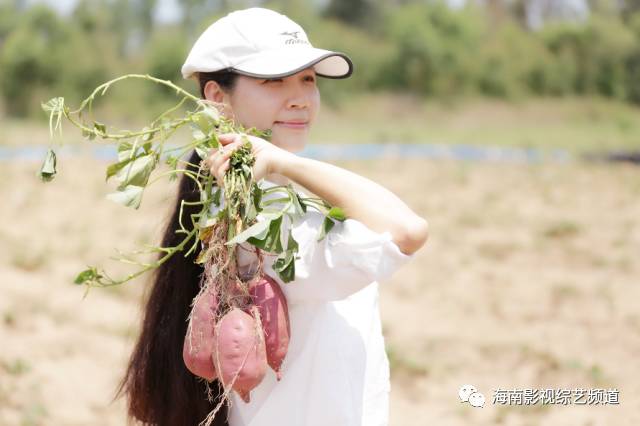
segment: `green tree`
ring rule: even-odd
[[[499,97],[510,97],[519,96],[524,94],[541,82],[536,81],[536,71],[545,64],[548,54],[544,45],[528,33],[523,31],[515,22],[509,22],[495,28],[482,39],[474,65],[477,88],[482,94]],[[542,91],[542,86],[536,88]],[[547,73],[543,77],[548,78]]]
[[[100,31],[104,31],[107,27],[110,14],[110,9],[108,4],[103,0],[79,0],[74,9],[72,15],[72,19],[73,25],[86,34],[92,34]]]
[[[8,36],[0,52],[0,91],[4,100],[5,108],[9,114],[19,116],[40,113],[40,102],[55,95],[61,95],[74,100],[85,94],[109,75],[109,64],[112,57],[109,39],[102,33],[86,32],[86,22],[78,26],[66,22],[46,6],[38,6],[29,9],[23,14],[16,24],[15,30]]]
[[[624,19],[627,23],[636,13],[640,12],[640,0],[624,0],[621,5],[621,13]]]
[[[24,17],[22,22],[18,23],[16,29],[7,37],[0,54],[0,68],[2,72],[0,79],[0,86],[5,102],[6,111],[13,115],[26,115],[30,109],[31,98],[37,87],[44,85],[49,86],[60,80],[60,74],[63,64],[55,53],[57,47],[65,43],[67,36],[65,27],[52,10],[42,6],[32,8]]]
[[[371,0],[330,0],[324,12],[325,17],[336,19],[351,25],[359,25],[357,26],[371,25],[379,19],[379,11],[376,3]]]
[[[221,13],[221,12],[229,10],[230,5],[228,0],[178,0],[182,10],[183,16],[182,26],[189,35],[193,35],[197,33],[198,27],[204,16],[208,16]],[[240,8],[245,6],[244,2],[235,1],[233,5],[234,8]],[[237,3],[244,3],[241,5]]]
[[[153,14],[158,0],[133,0],[132,5],[133,12],[136,24],[138,25],[145,40],[150,36],[153,28]]]
[[[628,27],[632,33],[635,41],[634,46],[625,61],[626,77],[626,87],[629,101],[640,105],[640,10],[630,15],[627,18]]]
[[[627,98],[627,91],[625,62],[637,44],[632,32],[622,24],[619,18],[603,16],[593,16],[585,25],[556,24],[545,27],[542,35],[548,47],[555,57],[561,58],[567,63],[571,62],[575,70],[575,74],[573,78],[573,88],[576,93],[581,94],[595,93],[607,96],[623,99]]]
[[[453,11],[442,2],[435,2],[427,5],[419,4],[411,4],[399,8],[391,15],[387,25],[386,35],[395,47],[395,53],[390,55],[380,71],[386,86],[407,89],[421,94],[444,96],[467,91],[473,80],[473,67],[480,37],[485,31],[476,11],[471,7],[461,11]]]
[[[0,7],[0,48],[3,42],[13,29],[14,29],[17,17],[17,12],[15,8],[7,4],[2,4]]]
[[[145,68],[147,72],[156,77],[173,81],[178,82],[182,79],[181,72],[181,67],[188,53],[189,44],[187,38],[180,29],[173,29],[169,31],[166,28],[165,31],[155,33],[146,48]]]

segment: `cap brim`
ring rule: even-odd
[[[239,74],[259,78],[278,78],[292,75],[312,66],[317,75],[328,78],[340,79],[349,77],[353,71],[353,63],[345,54],[311,47],[299,47],[266,51],[248,58],[230,70]]]

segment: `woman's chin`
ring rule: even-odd
[[[286,150],[290,152],[299,152],[303,150],[307,142],[308,137],[306,132],[300,132],[296,131],[296,134],[281,131],[277,132],[274,131],[271,139],[273,144],[277,146],[282,149]]]

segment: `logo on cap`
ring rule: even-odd
[[[305,40],[301,39],[298,38],[298,33],[299,35],[300,31],[288,32],[283,32],[279,34],[281,35],[291,37],[286,40],[285,39],[285,44],[289,45],[292,44],[309,44],[309,42]]]

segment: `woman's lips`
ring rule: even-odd
[[[308,122],[292,121],[276,121],[275,124],[282,127],[293,129],[304,129],[308,126]]]

